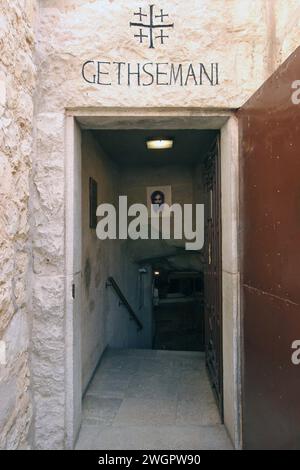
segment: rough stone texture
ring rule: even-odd
[[[32,403],[29,388],[30,381],[29,360],[29,339],[30,335],[29,320],[29,268],[30,256],[29,233],[29,180],[31,173],[33,113],[33,96],[36,72],[33,58],[34,50],[34,41],[33,26],[36,10],[35,1],[28,2],[13,0],[2,0],[0,6],[0,217],[0,340],[4,342],[6,353],[6,363],[0,366],[0,449],[13,449],[28,448],[30,444],[29,433],[32,414]]]
[[[32,206],[33,246],[33,270],[35,274],[46,275],[63,274],[64,264],[64,161],[61,157],[61,153],[64,149],[64,115],[60,113],[43,113],[37,115],[36,122],[36,150],[33,171]]]
[[[176,25],[165,46],[152,50],[137,42],[128,26],[137,7],[136,1],[92,0],[41,0],[41,5],[36,62],[39,70],[36,103],[36,149],[33,167],[31,193],[29,186],[32,164],[33,91],[35,83],[35,68],[33,60],[34,37],[32,27],[36,12],[36,0],[2,0],[0,7],[0,231],[1,238],[0,257],[0,339],[6,342],[7,365],[0,367],[0,448],[26,448],[29,444],[28,436],[32,412],[29,390],[28,348],[31,326],[29,319],[28,301],[31,291],[28,269],[30,257],[28,238],[29,226],[28,198],[30,194],[32,237],[32,309],[33,313],[32,372],[31,377],[35,405],[35,448],[63,448],[65,444],[65,404],[64,253],[65,180],[64,175],[64,114],[66,108],[74,107],[99,108],[105,106],[126,107],[173,107],[234,108],[244,103],[269,75],[298,45],[300,12],[298,0],[225,0],[189,0],[189,5],[179,0],[165,0],[163,6]],[[87,59],[133,62],[220,62],[220,87],[141,87],[88,85],[81,77],[81,65]],[[147,6],[150,2],[142,1],[139,5]]]
[[[125,2],[105,0],[100,1],[48,0],[42,2],[42,9],[39,33],[39,63],[40,67],[39,88],[39,104],[42,109],[52,111],[63,107],[104,106],[197,106],[213,108],[232,108],[240,106],[262,83],[268,76],[268,35],[266,2],[262,0],[229,0],[225,2],[221,0],[201,0],[189,0],[188,9],[186,3],[179,0],[164,0],[163,7],[175,25],[165,44],[154,49],[150,49],[147,44],[140,44],[129,25],[138,4],[134,1]],[[208,85],[200,87],[192,84],[186,87],[174,86],[154,86],[142,87],[124,85],[102,86],[89,84],[84,81],[81,74],[81,66],[87,60],[138,62],[210,63],[218,61],[220,69],[220,86],[215,87]],[[150,2],[144,1],[138,5],[147,9]]]
[[[280,65],[300,44],[300,4],[299,0],[289,0],[288,2],[285,0],[275,0],[274,4],[275,18],[276,44],[276,60],[277,58],[276,66]]]
[[[65,336],[64,299],[64,161],[60,156],[64,149],[64,115],[60,113],[43,113],[36,116],[36,150],[33,168],[32,195],[32,262],[33,271],[32,286],[32,306],[33,314],[32,337],[32,371],[33,393],[35,406],[34,425],[34,446],[38,449],[56,449],[64,447],[65,405]]]
[[[62,308],[64,301],[63,277],[47,276],[35,276],[32,299],[33,318],[32,335],[32,370],[33,392],[35,405],[34,434],[34,444],[36,449],[57,449],[63,447],[64,437],[64,415],[65,393],[64,370],[65,361],[64,350],[64,312]]]
[[[37,159],[38,163],[35,169],[36,190],[33,205],[37,205],[41,223],[34,235],[34,267],[36,274],[61,275],[63,268],[64,239],[63,222],[61,212],[64,206],[64,184],[62,167],[64,159],[63,115],[66,108],[80,108],[93,109],[105,107],[172,107],[233,108],[241,106],[274,70],[281,58],[278,47],[278,41],[285,41],[285,51],[291,48],[292,40],[287,41],[286,28],[290,16],[285,13],[286,7],[282,1],[248,0],[217,0],[189,1],[189,8],[179,0],[165,0],[163,6],[175,27],[165,45],[152,50],[145,45],[140,45],[128,25],[137,7],[135,0],[126,2],[103,0],[42,0],[38,39],[39,43],[37,59],[39,69],[38,90]],[[220,72],[220,83],[218,87],[205,86],[171,87],[159,86],[143,87],[123,85],[102,86],[85,83],[80,72],[83,62],[90,59],[104,61],[148,62],[203,63],[219,62]],[[276,27],[276,22],[282,15],[283,19],[280,32]],[[150,2],[144,1],[137,6],[147,7]],[[44,172],[45,165],[49,168],[50,174]],[[49,325],[56,322],[54,316]],[[46,244],[48,230],[50,239]]]

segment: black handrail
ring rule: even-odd
[[[136,315],[134,311],[127,300],[125,296],[122,292],[117,283],[113,277],[108,277],[106,284],[106,287],[112,287],[119,298],[121,302],[127,309],[131,318],[135,321],[138,326],[138,330],[142,330],[143,329],[143,325],[142,324]]]

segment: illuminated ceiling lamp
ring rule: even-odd
[[[169,149],[173,148],[174,140],[169,138],[160,138],[158,139],[150,139],[146,142],[148,150],[156,150]]]

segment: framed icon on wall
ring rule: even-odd
[[[172,202],[171,186],[152,186],[147,188],[147,206],[150,214],[151,212],[151,206],[153,209],[152,214],[155,215],[155,214],[165,216],[167,215],[167,212],[164,213],[165,205],[171,206]]]

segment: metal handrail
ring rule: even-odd
[[[142,330],[143,329],[143,325],[140,321],[124,295],[121,290],[117,283],[113,277],[108,277],[106,284],[106,287],[112,287],[119,298],[121,302],[126,308],[129,313],[130,317],[135,321],[138,326],[138,330]]]

